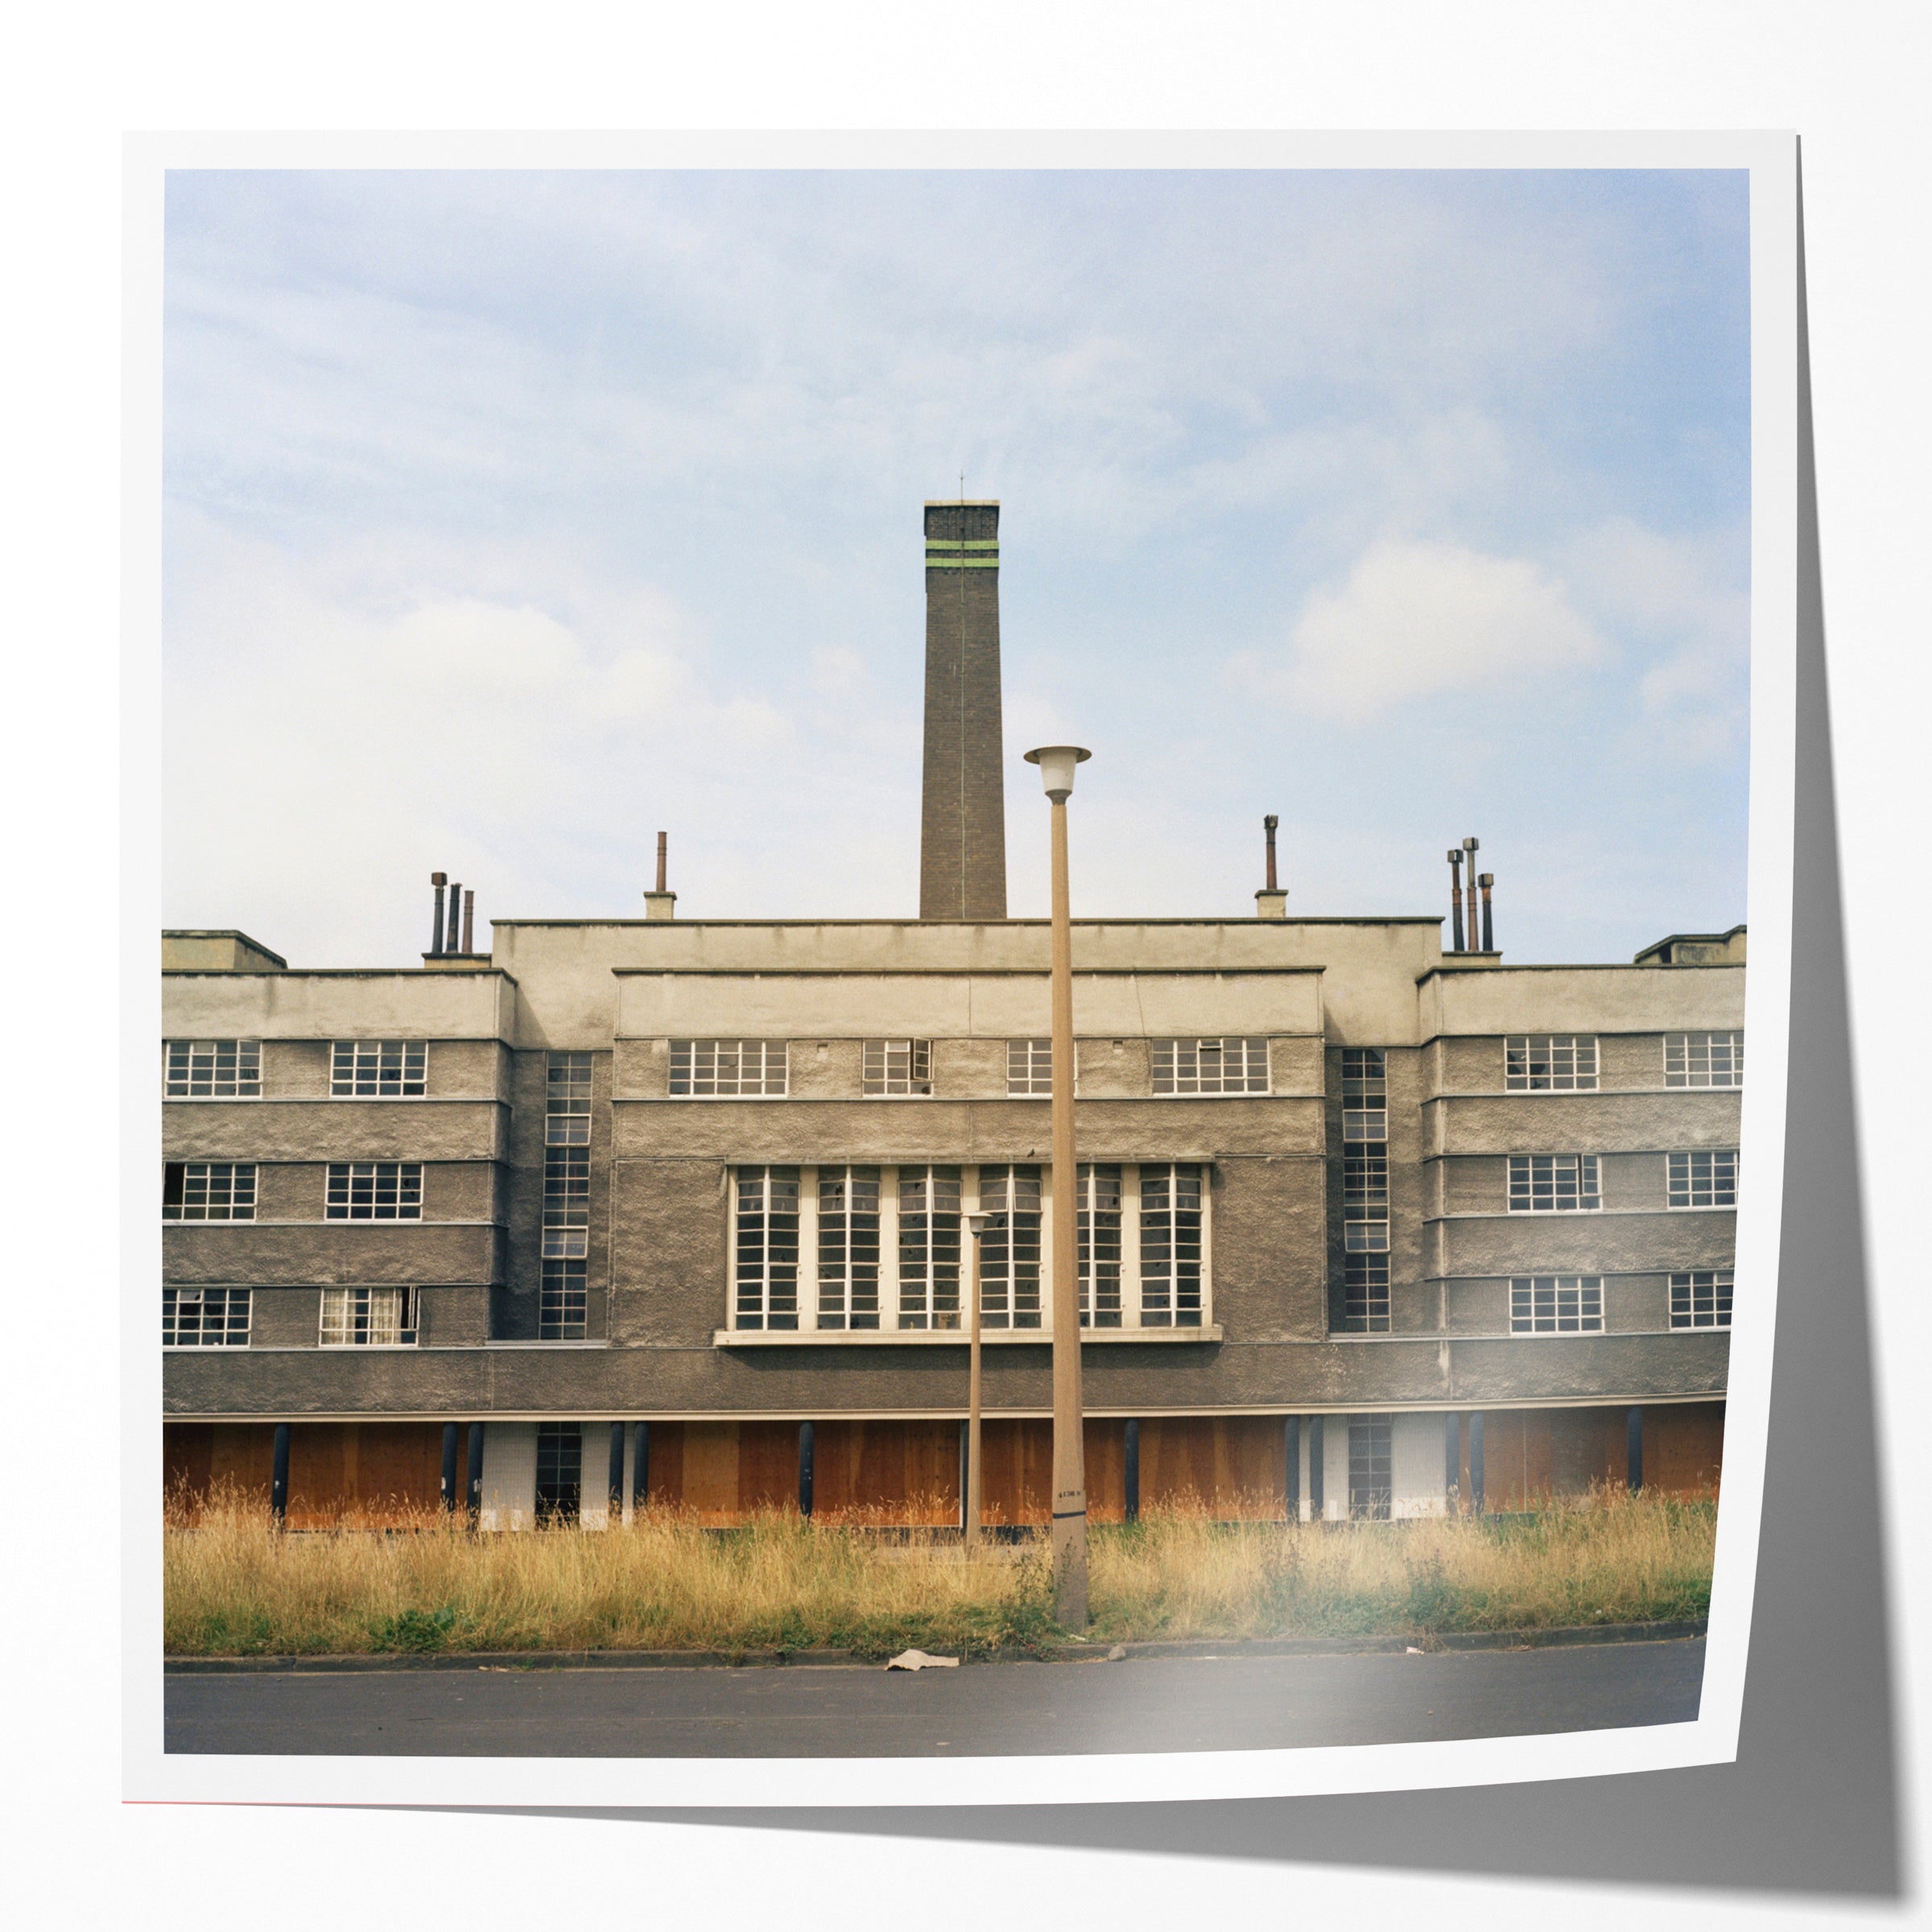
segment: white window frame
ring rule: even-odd
[[[1353,1416],[1348,1420],[1348,1476],[1347,1513],[1351,1521],[1389,1521],[1393,1514],[1393,1416],[1384,1414]],[[1378,1473],[1389,1478],[1385,1486],[1368,1487],[1358,1483],[1358,1472],[1364,1472],[1372,1479]]]
[[[1664,1080],[1666,1088],[1694,1090],[1736,1090],[1741,1088],[1744,1064],[1744,1034],[1741,1030],[1674,1032],[1664,1035]]]
[[[1670,1152],[1667,1155],[1667,1206],[1673,1211],[1730,1210],[1736,1206],[1739,1162],[1737,1150],[1695,1150]],[[1701,1162],[1705,1170],[1701,1179],[1698,1170]]]
[[[424,1097],[427,1092],[427,1041],[420,1038],[355,1039],[336,1040],[332,1043],[329,1097],[341,1099],[404,1099]]]
[[[695,1100],[787,1097],[789,1090],[788,1041],[781,1038],[672,1038],[669,1042],[669,1094],[671,1098]]]
[[[1156,1097],[1192,1097],[1268,1094],[1271,1092],[1268,1038],[1265,1036],[1208,1036],[1195,1038],[1154,1038],[1150,1041],[1151,1090]]]
[[[1730,1268],[1674,1271],[1670,1277],[1670,1325],[1674,1331],[1725,1331],[1732,1327],[1735,1270]]]
[[[171,1285],[163,1287],[163,1344],[164,1348],[242,1348],[248,1347],[252,1316],[252,1290],[246,1287],[215,1287]],[[182,1340],[180,1317],[184,1307],[190,1304],[197,1310],[196,1340]],[[208,1332],[208,1309],[211,1297],[221,1297],[220,1327],[212,1338]],[[237,1307],[241,1311],[238,1331],[233,1323]]]
[[[169,1039],[163,1042],[163,1098],[172,1100],[259,1099],[262,1096],[260,1040],[237,1038],[233,1039]],[[231,1065],[225,1080],[221,1076],[221,1062],[225,1049]]]
[[[806,1257],[815,1253],[815,1212],[807,1212],[816,1202],[816,1169],[782,1162],[741,1166],[732,1169],[731,1192],[732,1212],[729,1292],[729,1327],[746,1331],[792,1333],[808,1327],[816,1317],[813,1299],[807,1291]],[[747,1240],[748,1188],[754,1180],[758,1185],[757,1215],[762,1224],[755,1244]],[[772,1226],[774,1218],[790,1218],[791,1229]],[[787,1262],[785,1237],[789,1232],[791,1254]],[[785,1205],[786,1188],[791,1189],[789,1209]],[[747,1319],[755,1302],[756,1319]]]
[[[1392,1331],[1392,1294],[1390,1257],[1385,1245],[1379,1250],[1357,1249],[1344,1253],[1342,1316],[1340,1333],[1385,1333]]]
[[[539,1340],[580,1340],[588,1339],[588,1262],[579,1256],[554,1256],[539,1259]]]
[[[419,1336],[419,1294],[415,1287],[353,1286],[322,1289],[318,1345],[325,1348],[388,1348],[415,1347]]]
[[[1011,1038],[1007,1041],[1007,1072],[1006,1091],[1007,1097],[1051,1097],[1052,1090],[1052,1043],[1051,1037]]]
[[[1388,1141],[1387,1084],[1387,1059],[1385,1048],[1343,1048],[1341,1063],[1344,1143]]]
[[[865,1098],[932,1097],[934,1090],[931,1072],[931,1040],[912,1038],[868,1038],[861,1042],[861,1095]]]
[[[419,1162],[328,1162],[325,1178],[324,1220],[332,1222],[386,1224],[423,1220],[423,1164]],[[385,1170],[393,1171],[394,1211],[377,1212]],[[367,1213],[355,1212],[357,1180],[365,1179],[370,1191]],[[341,1175],[341,1212],[336,1212],[337,1175]],[[414,1203],[404,1199],[413,1174]]]
[[[163,1219],[167,1224],[196,1225],[254,1222],[258,1200],[258,1162],[164,1162],[164,1195]],[[183,1170],[183,1197],[177,1212],[171,1213],[166,1195],[166,1170],[176,1166]],[[209,1212],[216,1175],[226,1177],[226,1194],[221,1212]],[[202,1191],[201,1212],[189,1212],[189,1192],[198,1176]]]
[[[1600,1212],[1602,1203],[1598,1156],[1593,1154],[1509,1154],[1507,1205],[1511,1214],[1542,1215]]]
[[[1537,1274],[1510,1278],[1510,1328],[1513,1336],[1605,1333],[1602,1277],[1592,1274]]]
[[[591,1140],[591,1100],[594,1068],[590,1052],[571,1051],[548,1053],[546,1065],[546,1146],[588,1146]]]
[[[965,1163],[889,1162],[857,1164],[878,1178],[877,1326],[857,1328],[836,1326],[823,1319],[819,1290],[821,1177],[846,1170],[847,1163],[734,1163],[729,1170],[724,1331],[732,1333],[836,1334],[857,1342],[900,1333],[964,1334],[968,1319],[965,1215],[1005,1212],[995,1196],[997,1176],[1015,1166],[1038,1174],[1038,1323],[1013,1325],[995,1299],[1005,1233],[995,1225],[981,1237],[982,1331],[1044,1339],[1051,1335],[1053,1195],[1049,1162]],[[1206,1162],[1103,1163],[1120,1168],[1120,1323],[1104,1323],[1098,1332],[1199,1333],[1213,1325],[1212,1169]],[[775,1260],[778,1304],[773,1302],[774,1258],[768,1234],[758,1230],[744,1240],[745,1181],[756,1179],[768,1203],[774,1168],[785,1182],[795,1176],[795,1262],[780,1248]],[[1146,1226],[1150,1214],[1169,1217],[1180,1214],[1180,1248],[1168,1290],[1150,1306],[1146,1298],[1158,1245]],[[1142,1187],[1147,1175],[1178,1173],[1198,1192],[1198,1206],[1155,1207],[1158,1191]],[[914,1180],[936,1175],[942,1202],[957,1187],[957,1207],[917,1208],[906,1189]],[[935,1212],[939,1222],[937,1243],[917,1223]],[[1022,1263],[1030,1270],[1034,1232],[1026,1231]],[[741,1300],[741,1284],[757,1290]]]
[[[1505,1036],[1505,1092],[1593,1092],[1600,1090],[1600,1056],[1597,1035],[1542,1033]]]
[[[882,1197],[883,1170],[875,1163],[824,1164],[814,1169],[815,1208],[811,1274],[816,1325],[820,1330],[867,1333],[878,1331],[886,1316],[881,1298],[886,1269],[882,1248],[886,1220]]]

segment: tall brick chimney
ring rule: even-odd
[[[923,919],[997,920],[1006,918],[1003,798],[1003,753],[998,611],[997,502],[953,501],[925,503],[927,650],[919,917]]]

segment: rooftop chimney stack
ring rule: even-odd
[[[1480,840],[1472,836],[1463,838],[1461,844],[1465,859],[1464,880],[1466,883],[1467,949],[1472,952],[1480,950],[1478,919],[1478,886],[1476,854],[1480,847]]]
[[[442,950],[449,954],[460,953],[460,916],[462,889],[460,884],[452,883],[449,893],[448,929],[447,938]]]
[[[1285,920],[1286,892],[1278,886],[1276,840],[1278,816],[1271,813],[1263,817],[1265,844],[1265,885],[1256,894],[1257,918]]]
[[[1460,867],[1463,856],[1460,848],[1450,848],[1446,856],[1451,871],[1451,952],[1459,954],[1465,951]]]
[[[1001,920],[1007,917],[1003,802],[1003,751],[998,609],[998,502],[960,500],[925,503],[927,634],[919,915],[922,919]]]
[[[1485,952],[1494,952],[1491,894],[1493,875],[1486,872],[1480,875],[1479,883],[1481,890],[1482,907],[1482,950]]]
[[[474,890],[466,889],[464,894],[462,951],[465,956],[474,953],[473,916]]]
[[[447,876],[442,870],[431,873],[431,879],[434,891],[434,914],[431,954],[438,957],[444,952],[444,899]]]
[[[674,918],[676,894],[667,889],[667,833],[660,830],[657,836],[656,890],[644,893],[646,919],[650,920],[668,920]]]

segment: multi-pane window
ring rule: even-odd
[[[957,1329],[961,1322],[961,1173],[958,1166],[901,1166],[898,1170],[898,1319],[902,1329]]]
[[[1385,1252],[1351,1252],[1344,1255],[1343,1331],[1353,1333],[1389,1331],[1391,1326],[1390,1274],[1389,1254]]]
[[[1601,1205],[1597,1156],[1589,1154],[1510,1155],[1509,1166],[1509,1208],[1512,1213],[1540,1213],[1599,1210]]]
[[[393,1220],[421,1219],[422,1205],[422,1165],[415,1162],[354,1162],[331,1164],[328,1169],[326,1218],[332,1220]]]
[[[1387,1141],[1386,1056],[1384,1050],[1375,1048],[1347,1048],[1342,1054],[1344,1141],[1384,1142]]]
[[[921,1039],[866,1039],[862,1048],[862,1092],[866,1097],[931,1096],[933,1091],[931,1074],[931,1041]]]
[[[213,1162],[164,1162],[163,1220],[192,1222],[253,1220],[255,1213],[256,1168],[254,1163]]]
[[[254,1040],[173,1040],[164,1043],[164,1097],[171,1099],[260,1097],[260,1043]]]
[[[539,1314],[539,1340],[568,1341],[587,1340],[588,1282],[586,1261],[581,1258],[547,1258],[541,1260]]]
[[[587,1051],[551,1052],[547,1057],[547,1077],[546,1146],[588,1146],[591,1137],[590,1111],[592,1080],[592,1055]]]
[[[1741,1087],[1744,1044],[1741,1030],[1672,1034],[1665,1036],[1665,1084],[1669,1088],[1724,1088]]]
[[[535,1480],[535,1513],[539,1525],[572,1526],[579,1521],[581,1509],[582,1430],[579,1422],[540,1423],[538,1432]]]
[[[799,1173],[796,1166],[772,1166],[737,1169],[734,1285],[735,1326],[741,1329],[795,1330],[799,1325]]]
[[[325,1289],[322,1294],[320,1343],[323,1346],[387,1346],[413,1344],[416,1341],[417,1296],[414,1288],[365,1288]]]
[[[569,1341],[587,1340],[588,1274],[592,1055],[586,1051],[551,1051],[547,1057],[544,1190],[543,1198],[538,1335],[539,1340]]]
[[[875,1166],[839,1166],[818,1169],[818,1326],[822,1329],[877,1329],[880,1325],[880,1170]]]
[[[1732,1324],[1733,1270],[1724,1269],[1674,1273],[1670,1278],[1670,1324],[1673,1328],[1728,1328]]]
[[[744,1039],[673,1039],[670,1044],[670,1094],[675,1097],[783,1097],[787,1092],[787,1043],[782,1040]]]
[[[1736,1207],[1738,1157],[1735,1150],[1671,1153],[1668,1157],[1668,1205],[1672,1208],[1732,1208]]]
[[[980,1298],[982,1326],[997,1328],[1038,1328],[1041,1325],[1042,1190],[1038,1165],[985,1166],[979,1170],[980,1208],[991,1216],[981,1240]]]
[[[1386,1417],[1352,1418],[1348,1426],[1348,1498],[1350,1517],[1357,1520],[1389,1521],[1393,1499],[1391,1420]]]
[[[163,1342],[164,1347],[243,1347],[248,1344],[251,1294],[248,1288],[165,1288],[163,1292]]]
[[[1151,1043],[1152,1084],[1155,1095],[1208,1095],[1236,1093],[1266,1093],[1269,1090],[1268,1042],[1265,1038],[1226,1036],[1193,1039],[1154,1039]]]
[[[587,1255],[589,1212],[590,1161],[588,1147],[581,1146],[551,1146],[546,1148],[541,1252],[544,1258],[583,1258]]]
[[[1051,1326],[1045,1224],[1052,1210],[1044,1166],[1028,1164],[746,1166],[733,1170],[732,1274],[728,1321],[733,1329],[827,1333],[958,1332],[967,1324],[965,1211],[976,1209],[987,1217],[979,1247],[981,1324],[993,1331],[1043,1331]],[[1081,1163],[1067,1211],[1072,1222],[1080,1320],[1091,1331],[1201,1327],[1208,1319],[1207,1167],[1200,1163]]]
[[[333,1042],[331,1092],[333,1097],[411,1097],[425,1094],[426,1043],[420,1040],[354,1040]]]
[[[1051,1042],[1050,1038],[1010,1039],[1007,1044],[1007,1092],[1009,1096],[1051,1096],[1052,1090]]]
[[[1601,1332],[1604,1327],[1602,1284],[1600,1276],[1538,1275],[1514,1278],[1511,1282],[1511,1328],[1513,1334]]]
[[[1389,1248],[1389,1170],[1385,1141],[1365,1141],[1345,1144],[1343,1166],[1344,1247],[1350,1253],[1381,1252]]]
[[[1598,1043],[1596,1037],[1572,1034],[1536,1034],[1505,1038],[1505,1090],[1509,1091],[1595,1091],[1598,1085]]]
[[[1203,1212],[1202,1166],[1190,1163],[1142,1165],[1138,1170],[1140,1321],[1142,1327],[1199,1327],[1203,1320]]]
[[[1122,1325],[1121,1283],[1123,1238],[1121,1169],[1118,1164],[1080,1164],[1078,1169],[1077,1243],[1080,1319],[1083,1326],[1117,1328]]]

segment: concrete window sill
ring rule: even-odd
[[[713,1333],[714,1348],[803,1347],[966,1347],[970,1339],[964,1331],[717,1331]],[[1082,1330],[1083,1344],[1219,1344],[1224,1337],[1219,1324],[1197,1327]],[[981,1341],[985,1345],[1051,1345],[1051,1335],[1044,1331],[982,1330]]]

